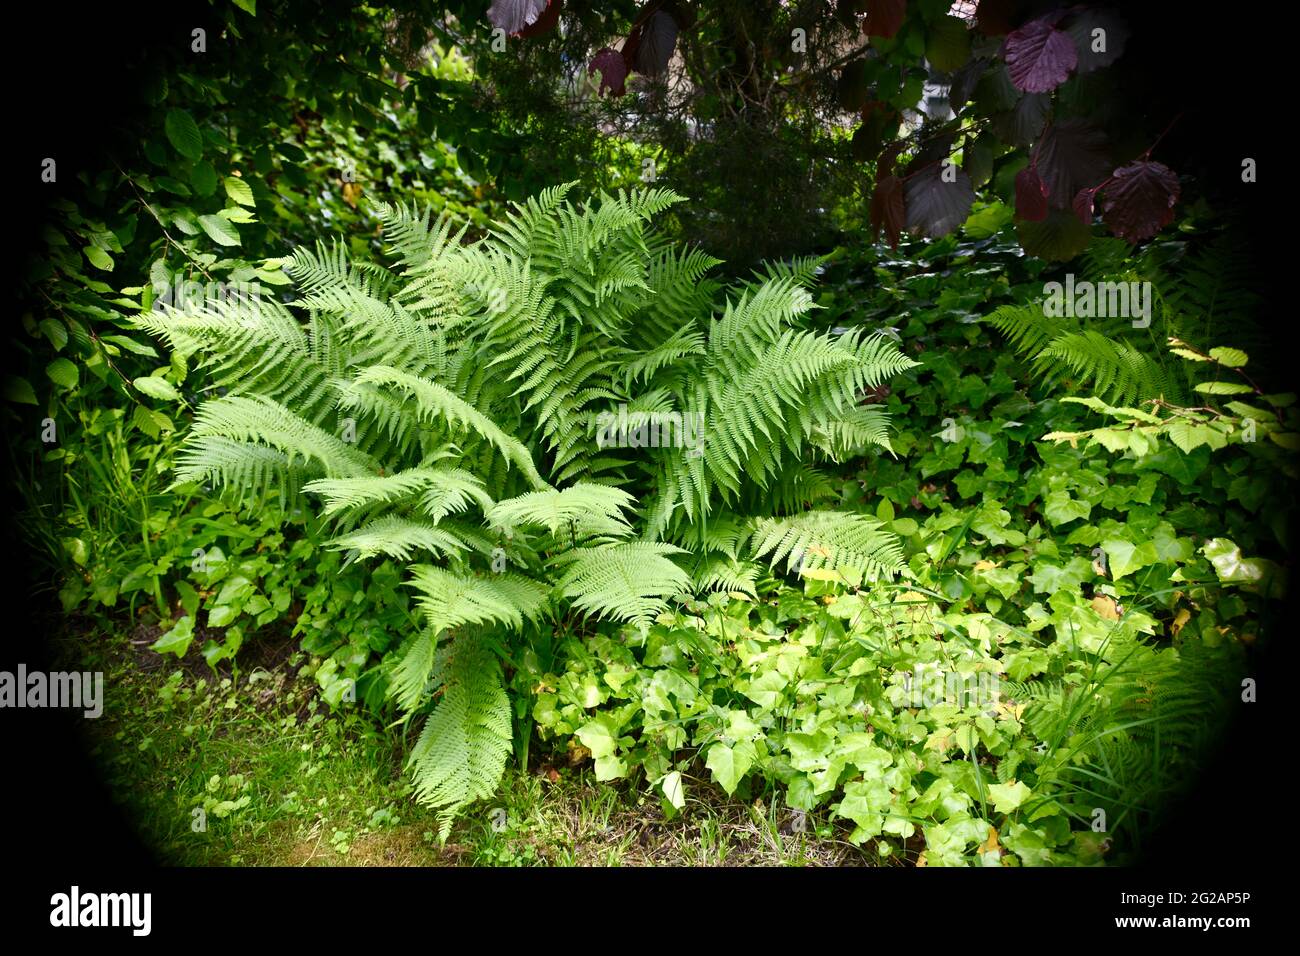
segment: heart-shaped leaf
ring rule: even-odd
[[[937,161],[908,176],[905,185],[906,225],[909,230],[933,238],[948,234],[960,226],[969,215],[975,196],[969,176],[961,169]]]
[[[615,96],[625,95],[625,81],[627,73],[627,64],[622,54],[609,48],[604,48],[597,53],[590,62],[588,69],[588,76],[600,72],[599,95],[603,96],[607,90]]]
[[[508,34],[516,34],[535,23],[547,8],[547,0],[494,0],[493,4],[488,8],[487,15],[493,26],[504,30]]]
[[[1047,188],[1033,165],[1024,168],[1015,176],[1015,205],[1017,218],[1025,221],[1036,222],[1041,221],[1047,217],[1049,210]]]
[[[868,37],[892,38],[897,34],[905,19],[907,4],[906,0],[867,0],[866,7],[867,8],[864,31]]]
[[[1043,18],[1030,22],[1009,35],[1005,41],[1004,55],[1012,82],[1020,90],[1031,93],[1048,93],[1065,81],[1078,63],[1078,51],[1070,35],[1055,28],[1051,18]]]
[[[1140,160],[1115,171],[1103,192],[1102,217],[1113,234],[1135,244],[1150,238],[1173,220],[1173,207],[1181,194],[1177,174],[1159,162]]]

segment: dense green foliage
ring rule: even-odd
[[[559,1],[330,8],[314,21],[286,2],[215,5],[221,52],[145,87],[140,124],[56,201],[24,280],[15,373],[6,379],[7,441],[41,595],[108,628],[143,627],[152,651],[240,682],[259,641],[292,639],[328,708],[409,732],[388,742],[443,838],[495,794],[506,768],[565,757],[675,817],[717,799],[782,808],[793,831],[859,846],[869,861],[930,865],[1081,865],[1137,859],[1172,801],[1192,787],[1257,680],[1255,654],[1282,618],[1300,417],[1259,319],[1258,275],[1234,222],[1150,157],[1158,133],[1111,111],[1106,64],[1080,60],[1046,87],[1007,50],[1036,32],[1079,46],[1088,10],[966,29],[942,3],[722,4],[698,16],[690,3],[565,5],[565,28],[492,37],[493,16],[559,10]],[[665,95],[661,15],[680,20],[682,71],[697,82],[680,103]],[[590,55],[617,29],[631,34],[618,52],[631,93],[616,97],[615,58],[589,72]],[[926,82],[947,88],[955,115],[920,108]],[[244,779],[220,777],[204,804],[237,803]],[[808,23],[806,70],[784,54],[792,29]],[[1124,135],[1102,149],[1093,122]]]

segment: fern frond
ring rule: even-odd
[[[840,571],[857,571],[869,579],[893,575],[904,568],[903,550],[898,537],[886,530],[884,524],[875,518],[851,512],[811,511],[788,518],[757,520],[750,547],[756,559],[768,555],[772,567],[785,558],[788,568],[824,568]]]

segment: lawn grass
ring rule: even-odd
[[[296,650],[247,670],[218,673],[148,651],[149,635],[80,634],[76,646],[96,649],[81,665],[105,671],[104,714],[87,725],[91,750],[107,786],[159,862],[177,865],[335,866],[603,866],[861,865],[868,857],[830,832],[793,832],[789,811],[766,803],[729,800],[702,780],[693,780],[685,812],[668,820],[657,799],[634,786],[595,783],[589,767],[572,766],[561,756],[536,755],[529,769],[510,767],[495,799],[474,807],[456,823],[445,845],[438,844],[436,815],[415,803],[402,765],[413,734],[401,726],[383,727],[371,714],[331,711],[318,699],[315,681],[298,674],[307,660]]]

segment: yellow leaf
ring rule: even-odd
[[[1178,610],[1170,627],[1171,633],[1174,637],[1178,636],[1180,632],[1190,619],[1190,611],[1185,608]]]
[[[981,853],[1000,852],[997,829],[990,825],[987,840],[980,846],[979,851]]]
[[[997,563],[989,560],[980,560],[975,563],[973,570],[978,571],[982,571],[991,570],[997,567]]]
[[[1093,608],[1101,618],[1108,620],[1118,620],[1122,614],[1122,608],[1114,599],[1104,595],[1098,595],[1093,598],[1091,603]]]

